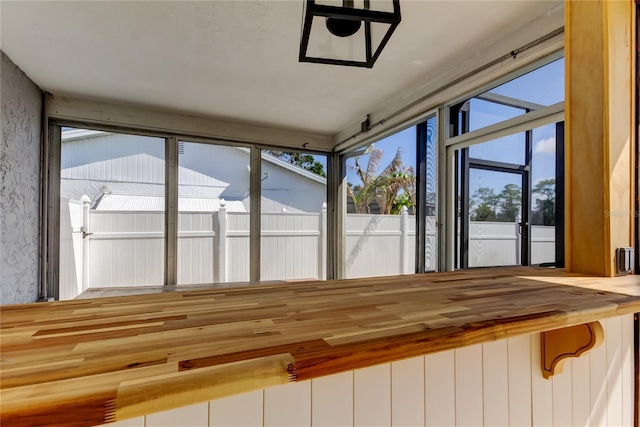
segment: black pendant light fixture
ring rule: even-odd
[[[377,59],[401,20],[399,0],[304,0],[305,4],[302,33],[299,56],[299,61],[337,65],[372,68]]]

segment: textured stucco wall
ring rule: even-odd
[[[0,148],[0,304],[6,304],[36,302],[39,277],[39,241],[41,110],[42,99],[40,89],[0,50],[1,59],[0,68],[1,85],[0,90],[1,111],[0,122],[2,141]]]

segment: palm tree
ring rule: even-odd
[[[377,202],[382,214],[396,213],[400,211],[401,206],[415,206],[415,175],[412,167],[405,167],[402,161],[401,148],[398,149],[394,158],[390,163],[380,174],[376,173],[384,151],[376,148],[370,154],[366,169],[362,168],[357,158],[355,162],[355,170],[362,183],[361,185],[348,186],[347,192],[354,202],[356,213],[370,213],[370,206],[373,202]]]

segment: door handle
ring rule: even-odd
[[[526,222],[522,223],[524,222],[519,222],[518,225],[518,233],[521,234],[522,234],[523,226],[528,226],[528,223]]]

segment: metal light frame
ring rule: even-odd
[[[306,0],[306,4],[299,55],[299,62],[321,63],[325,64],[372,68],[377,59],[401,20],[399,0],[391,0],[394,12],[385,12],[368,9],[369,0],[364,0],[365,9],[316,4],[316,0]],[[323,58],[308,56],[307,51],[314,17],[321,17],[360,21],[364,23],[365,39],[366,61],[361,61]],[[391,24],[377,49],[373,51],[371,36],[371,23]]]

